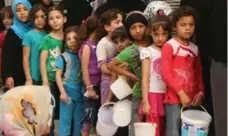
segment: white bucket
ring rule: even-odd
[[[126,126],[130,123],[131,119],[131,113],[132,103],[128,100],[125,100],[117,102],[114,106],[114,109],[113,120],[116,125],[122,127]]]
[[[113,136],[117,130],[118,128],[119,127],[115,125],[113,121],[113,107],[107,107],[108,105],[112,105],[116,104],[111,102],[106,104],[105,104],[100,107],[98,114],[98,119],[96,127],[97,133],[101,135],[102,136]]]
[[[140,122],[142,123],[134,123],[135,132],[135,136],[155,136],[156,128],[156,124],[152,123],[146,123]]]
[[[208,136],[208,132],[210,123],[212,119],[210,115],[207,111],[203,106],[199,106],[205,111],[195,110],[189,110],[183,111],[183,107],[181,110],[182,127],[181,136]]]
[[[126,80],[123,79],[123,77],[119,77],[110,87],[115,96],[120,100],[126,97],[131,94],[132,94],[132,90],[131,88],[126,81]]]

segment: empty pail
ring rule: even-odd
[[[131,94],[132,94],[132,90],[131,88],[126,81],[126,80],[123,79],[123,77],[119,77],[110,87],[113,93],[119,100],[124,98]]]
[[[117,130],[118,128],[118,126],[114,124],[113,119],[113,106],[111,108],[110,105],[113,105],[116,103],[110,103],[112,102],[105,104],[100,107],[98,114],[98,119],[96,127],[97,133],[101,135],[102,136],[113,136]],[[110,107],[107,107],[108,106]]]
[[[132,103],[128,100],[124,100],[122,101],[116,102],[114,106],[113,122],[118,126],[122,127],[126,126],[130,123],[131,119],[131,113]]]
[[[194,109],[183,111],[183,107],[181,110],[182,128],[181,135],[184,136],[208,136],[208,132],[210,123],[212,119],[210,115],[203,106],[199,106],[205,111],[195,110]]]
[[[152,123],[145,123],[141,122],[141,124],[139,121],[138,123],[134,123],[135,132],[135,136],[155,136],[156,128],[156,124]]]

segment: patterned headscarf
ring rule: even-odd
[[[46,86],[20,86],[7,91],[0,99],[0,133],[4,132],[3,133],[8,136],[41,136],[44,132],[45,130],[48,126],[48,120],[49,122],[51,116],[50,111],[54,108],[51,104],[51,99],[54,99],[53,98],[48,87]]]

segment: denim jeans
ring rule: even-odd
[[[132,101],[132,105],[131,120],[129,134],[128,136],[135,136],[134,123],[138,122],[139,120],[139,114],[138,110],[140,106],[142,98],[140,97],[134,97],[133,95]]]
[[[165,105],[166,121],[166,136],[180,136],[181,124],[180,114],[181,110],[181,105],[179,104],[167,104]]]

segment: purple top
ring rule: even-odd
[[[81,59],[82,55],[82,51],[84,47],[85,44],[89,45],[90,51],[89,67],[89,72],[91,84],[95,85],[100,84],[101,78],[101,72],[98,66],[97,58],[96,53],[96,44],[93,42],[89,40],[85,41],[79,51],[79,56],[81,60],[82,58]]]

